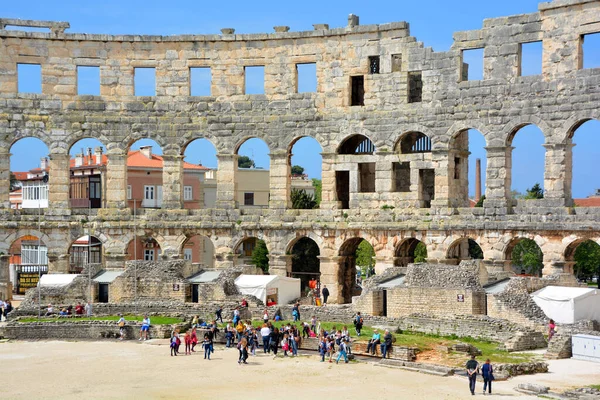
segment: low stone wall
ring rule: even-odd
[[[507,377],[512,377],[522,375],[527,375],[539,373],[548,373],[548,364],[545,362],[525,362],[527,363],[507,364],[494,364],[493,366],[495,374],[503,375]]]
[[[416,312],[424,312],[441,317],[449,315],[480,315],[485,314],[485,294],[484,290],[476,291],[469,289],[441,288],[396,288],[387,291],[387,316],[393,318],[398,318],[410,315]],[[458,301],[459,297],[462,301]]]
[[[600,323],[597,321],[589,321],[580,321],[574,324],[570,324],[568,325],[562,324],[557,327],[558,333],[554,335],[548,344],[548,349],[545,355],[546,358],[551,359],[557,359],[572,358],[572,336],[575,334],[584,334],[596,336],[600,336]]]

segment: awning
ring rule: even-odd
[[[379,288],[385,288],[383,289],[391,288],[400,287],[404,286],[405,279],[405,275],[399,275],[399,276],[383,282],[378,285]]]
[[[503,292],[506,287],[509,283],[510,282],[510,278],[506,279],[489,284],[484,286],[484,291],[485,289],[486,294],[497,294]]]
[[[222,271],[204,271],[194,275],[187,279],[189,283],[195,284],[212,282],[218,278],[221,274]]]
[[[122,270],[103,270],[93,278],[91,279],[95,282],[104,284],[111,283],[119,276],[123,274],[126,271]]]
[[[43,274],[40,279],[40,286],[45,287],[60,287],[65,286],[71,283],[75,278],[79,276],[78,274]]]

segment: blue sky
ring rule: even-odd
[[[39,0],[31,0],[26,2],[4,2],[0,10],[0,17],[65,21],[71,24],[70,32],[117,34],[145,34],[162,35],[202,33],[218,34],[223,27],[234,27],[237,33],[273,32],[273,26],[288,25],[292,31],[312,30],[312,23],[326,23],[333,27],[345,27],[349,13],[360,15],[360,24],[374,24],[398,21],[409,21],[412,36],[437,51],[447,50],[452,45],[452,32],[481,28],[483,19],[537,11],[538,0],[508,0],[501,2],[474,0],[448,1],[434,0],[382,2],[377,3],[349,0],[287,2],[275,1],[231,1],[225,6],[220,2],[174,1],[169,2],[149,0],[87,2],[64,0],[58,3]],[[522,128],[513,141],[513,189],[523,192],[537,182],[543,183],[544,156],[543,135],[535,126]],[[600,187],[600,179],[591,166],[600,158],[600,122],[590,121],[575,133],[573,197],[585,197]],[[45,147],[31,138],[16,143],[11,150],[11,171],[21,171],[39,166],[39,158],[48,153]],[[294,146],[292,163],[302,165],[310,177],[321,177],[320,145],[313,140],[304,138]],[[185,154],[187,161],[217,168],[214,146],[206,140],[198,140],[189,145]],[[258,139],[251,139],[240,148],[240,154],[254,157],[258,167],[269,168],[268,147]],[[476,132],[470,132],[470,193],[474,193],[474,167],[476,158],[482,158],[482,166],[485,167],[484,139]],[[539,61],[542,51],[536,43],[524,48],[522,75],[539,74]],[[99,79],[98,70],[93,68],[79,70],[80,94],[98,94]],[[191,96],[209,96],[210,70],[192,71]],[[153,95],[154,75],[150,69],[136,69],[135,83],[137,95]],[[600,65],[600,34],[585,38],[586,69]],[[39,70],[24,65],[19,74],[22,82],[19,91],[39,91]],[[314,66],[303,66],[300,70],[299,91],[314,91]],[[263,86],[261,68],[252,69],[247,76],[246,89],[247,93],[260,93]],[[481,79],[481,54],[465,55],[471,79]],[[84,148],[100,146],[98,141],[86,140],[73,146],[71,155]],[[154,152],[161,154],[160,148],[154,143]],[[149,141],[136,142],[134,149]]]

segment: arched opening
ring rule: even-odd
[[[485,192],[485,176],[487,160],[485,147],[486,143],[484,136],[478,130],[472,129],[466,129],[461,131],[453,137],[450,143],[449,155],[449,159],[448,163],[449,167],[451,193],[450,198],[455,199],[455,205],[459,207],[481,206],[483,202],[482,197]]]
[[[290,177],[289,194],[293,208],[298,209],[307,209],[318,208],[321,200],[322,174],[322,149],[318,141],[311,137],[303,137],[293,142],[290,148],[288,160],[290,169]]]
[[[526,238],[517,238],[512,240],[505,250],[505,259],[512,271],[518,274],[541,276],[543,267],[543,253],[541,249],[534,240]]]
[[[508,166],[511,166],[511,197],[514,199],[536,199],[543,198],[545,165],[545,153],[546,151],[544,147],[545,139],[543,132],[536,125],[527,125],[514,132],[509,139],[507,144],[513,148]]]
[[[266,207],[269,205],[270,183],[270,158],[268,145],[262,140],[258,138],[250,138],[243,142],[238,148],[236,152],[238,156],[238,169],[235,176],[235,196],[236,204],[240,206],[251,206]]]
[[[217,191],[216,174],[218,166],[217,153],[215,147],[209,139],[200,138],[192,141],[185,147],[184,154],[184,186],[183,196],[184,208],[214,208],[216,203],[216,195]]]
[[[128,153],[127,166],[127,197],[129,205],[132,209],[136,210],[140,208],[161,208],[163,200],[163,166],[162,149],[153,139],[139,139],[132,144]]]
[[[398,156],[398,162],[392,162],[392,177],[391,192],[405,193],[400,199],[403,201],[409,200],[416,206],[422,208],[430,208],[431,202],[435,197],[435,171],[432,159],[432,141],[427,135],[421,132],[414,131],[403,134],[396,143],[394,149]]]
[[[355,134],[345,139],[340,145],[338,149],[338,154],[343,155],[358,155],[373,154],[375,151],[375,147],[371,140],[367,137],[363,135],[359,134]]]
[[[570,244],[565,251],[565,259],[566,263],[564,272],[574,274],[578,279],[586,282],[591,280],[595,277],[600,276],[600,245],[596,242],[592,240],[579,240]]]
[[[70,206],[74,208],[94,209],[103,207],[105,203],[106,183],[106,167],[108,159],[106,155],[106,148],[98,139],[86,138],[78,141],[72,145],[69,152],[70,158],[70,188],[69,192]]]
[[[33,235],[24,235],[15,240],[11,245],[9,249],[9,278],[13,285],[14,292],[18,294],[25,294],[26,290],[37,286],[39,276],[48,272],[48,249],[46,243],[37,236]]]
[[[184,260],[190,262],[198,267],[197,269],[214,269],[215,251],[212,241],[209,237],[201,235],[195,235],[188,238],[183,245],[182,255]]]
[[[600,121],[594,120],[589,120],[578,126],[573,132],[569,138],[567,145],[571,143],[575,146],[572,149],[572,179],[571,183],[572,197],[576,206],[585,207],[600,207],[600,179],[594,168],[590,168],[591,165],[595,165],[600,157],[600,145],[599,141],[600,125]],[[571,149],[567,148],[567,163],[571,161],[568,156]],[[570,170],[567,165],[567,171]]]
[[[478,243],[474,240],[469,238],[463,238],[456,241],[450,246],[448,250],[447,259],[456,260],[457,265],[460,261],[464,260],[483,259],[484,255],[482,250]]]
[[[70,262],[69,269],[70,273],[81,273],[86,266],[90,264],[103,264],[102,253],[102,242],[95,236],[86,235],[79,238],[73,242],[69,250],[70,256]]]
[[[366,136],[359,134],[355,134],[345,139],[338,148],[339,162],[353,163],[357,163],[357,170],[350,167],[335,170],[336,196],[339,208],[348,209],[351,207],[351,194],[356,195],[359,193],[375,193],[376,169],[376,165],[375,160],[372,156],[376,149],[372,141]],[[353,196],[352,203],[353,208],[358,206],[358,198]],[[343,156],[352,156],[351,159]],[[356,182],[353,186],[350,182]]]
[[[431,140],[428,136],[421,132],[408,132],[402,136],[399,143],[396,149],[401,154],[427,153],[432,151],[432,145]]]
[[[247,237],[240,241],[234,250],[234,266],[243,266],[254,265],[252,261],[252,255],[255,249],[259,243],[259,239],[255,237]]]
[[[149,236],[137,236],[129,242],[128,247],[127,253],[130,261],[155,261],[159,260],[162,253],[160,246],[157,241],[153,238]]]
[[[350,303],[353,296],[360,295],[362,288],[356,283],[359,276],[358,272],[361,271],[361,278],[363,275],[363,271],[373,273],[375,264],[373,247],[368,242],[361,238],[353,238],[344,242],[339,251],[338,286],[341,290],[340,297],[343,303]]]
[[[291,250],[292,260],[291,277],[301,279],[301,290],[303,294],[307,287],[309,287],[309,282],[314,279],[318,282],[320,281],[320,262],[319,258],[320,254],[320,250],[316,242],[310,238],[306,237],[302,237],[294,244]]]
[[[18,140],[10,147],[10,191],[9,200],[11,209],[28,209],[47,208],[48,204],[50,168],[49,167],[49,151],[47,146],[42,140],[31,137]]]
[[[398,244],[395,249],[394,266],[399,267],[406,267],[410,263],[414,263],[425,262],[427,258],[427,249],[424,243],[415,238],[407,238]]]

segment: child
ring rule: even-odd
[[[254,357],[256,355],[255,352],[257,345],[258,341],[258,337],[255,329],[253,328],[249,336],[250,341],[251,345],[251,352]]]
[[[184,335],[185,350],[185,354],[187,355],[191,355],[191,344],[192,340],[191,339],[191,335],[186,332]]]
[[[242,363],[247,364],[246,359],[247,361],[248,355],[248,347],[247,340],[244,336],[238,344],[239,355],[238,364]]]
[[[234,335],[232,329],[228,329],[226,332],[225,336],[226,338],[226,347],[228,348],[232,346],[233,345]]]
[[[172,336],[171,338],[170,347],[171,356],[177,356],[177,347],[178,333],[175,331]]]
[[[284,357],[286,357],[288,356],[287,352],[289,349],[289,342],[288,335],[289,334],[285,333],[281,342],[281,347],[284,352]]]
[[[342,356],[344,357],[345,363],[348,363],[347,351],[346,340],[342,341],[340,345],[339,344],[338,356],[336,360],[336,364],[339,364],[339,361]]]
[[[117,323],[119,327],[119,333],[120,335],[119,340],[123,340],[124,339],[125,331],[125,320],[122,314],[119,314],[120,319],[119,319]]]
[[[327,347],[327,351],[329,359],[329,363],[332,363],[333,354],[335,353],[335,343],[333,338],[331,337],[328,338]]]
[[[325,356],[327,352],[327,345],[325,337],[321,336],[318,349],[321,356],[321,362],[324,362],[325,360]]]
[[[206,359],[210,360],[211,349],[212,341],[211,337],[208,333],[204,335],[203,345],[202,345],[204,349],[204,359]]]
[[[311,331],[313,332],[317,332],[317,321],[316,316],[313,315],[311,319],[310,328]]]
[[[310,328],[308,323],[304,322],[303,324],[302,333],[302,338],[306,338],[310,337]]]
[[[192,343],[191,350],[193,352],[195,352],[194,348],[198,342],[198,341],[196,329],[195,326],[192,330],[191,335],[191,345]]]

